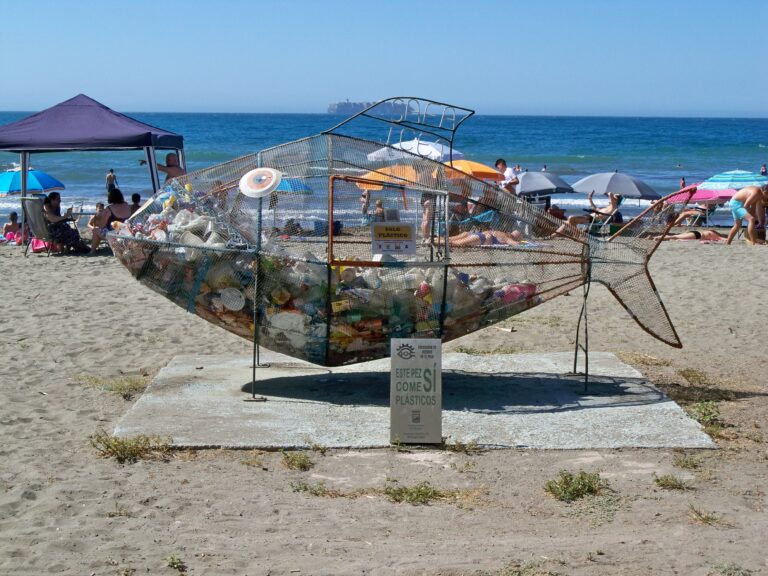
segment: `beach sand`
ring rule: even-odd
[[[760,573],[768,572],[766,479],[768,475],[765,280],[768,275],[768,248],[680,243],[663,244],[652,260],[651,272],[685,346],[681,351],[657,342],[641,330],[603,287],[593,287],[590,304],[590,349],[618,353],[685,406],[699,400],[716,400],[725,426],[717,431],[720,450],[688,451],[690,468],[676,467],[684,453],[667,450],[538,451],[500,450],[472,453],[434,450],[308,451],[315,467],[304,472],[284,467],[281,454],[238,451],[181,451],[168,458],[122,465],[100,456],[88,439],[100,429],[110,432],[132,402],[83,380],[85,376],[112,379],[126,374],[151,376],[174,356],[192,351],[250,355],[250,344],[187,313],[139,284],[112,257],[23,257],[21,248],[0,247],[0,276],[2,280],[0,358],[0,574],[178,574],[167,558],[174,556],[185,563],[190,574],[224,575],[339,574],[494,574],[705,575],[731,564]],[[580,291],[542,305],[500,325],[452,342],[447,348],[475,353],[572,350]],[[614,490],[571,506],[553,499],[542,487],[562,469],[600,471]],[[389,479],[402,486],[427,481],[438,488],[463,490],[460,501],[417,506],[393,502],[376,491]],[[673,474],[690,483],[690,491],[663,490],[654,483],[654,475]],[[335,492],[321,496],[295,492],[291,484],[322,482]],[[710,524],[694,521],[692,509],[698,510]]]

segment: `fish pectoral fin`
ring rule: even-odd
[[[644,266],[638,273],[626,277],[619,282],[609,283],[602,282],[641,328],[656,338],[669,345],[678,348],[682,348],[682,343],[674,327],[665,307],[647,270]]]

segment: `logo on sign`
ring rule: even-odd
[[[397,355],[401,358],[407,360],[412,359],[415,355],[415,350],[412,345],[406,344],[401,344],[397,349]]]

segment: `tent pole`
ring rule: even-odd
[[[153,195],[157,194],[160,188],[159,182],[159,178],[157,172],[156,160],[155,155],[155,151],[154,147],[144,147],[145,156],[151,178],[153,191]]]
[[[29,152],[24,151],[20,153],[21,175],[21,197],[24,198],[27,196],[29,160],[30,154]],[[22,221],[21,230],[22,244],[25,237],[26,227],[25,216],[22,204]]]

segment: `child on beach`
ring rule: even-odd
[[[131,197],[131,199],[132,203],[130,207],[131,209],[131,214],[133,214],[141,208],[141,195],[137,193],[133,193]]]
[[[100,218],[105,206],[104,203],[98,202],[95,206],[95,214],[88,220],[87,226],[91,231],[99,227],[96,223]]]

